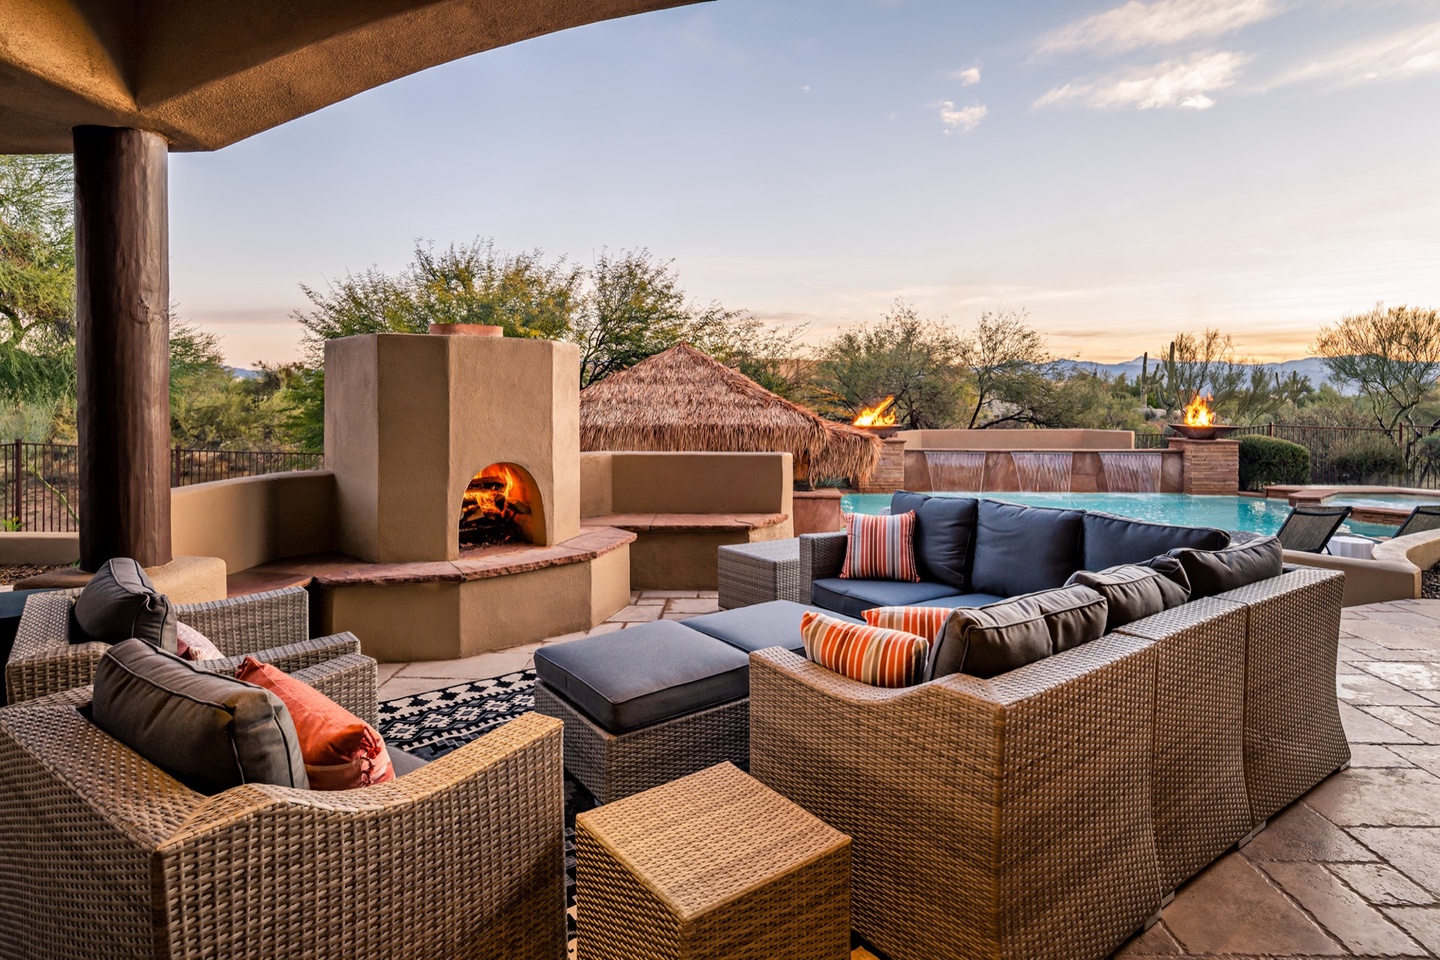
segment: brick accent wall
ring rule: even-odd
[[[903,488],[905,481],[905,457],[906,441],[898,437],[891,437],[882,441],[883,446],[879,464],[870,478],[860,481],[859,490],[863,493],[892,493]]]
[[[1238,441],[1224,440],[1199,441],[1173,437],[1168,440],[1170,449],[1179,449],[1183,454],[1184,471],[1183,492],[1189,494],[1232,495],[1238,493],[1238,469],[1239,445]]]

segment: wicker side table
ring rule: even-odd
[[[577,878],[576,885],[579,954],[587,960],[774,960],[844,960],[850,956],[849,901],[850,839],[727,762],[580,815],[576,819]]]
[[[799,579],[799,539],[768,541],[718,547],[718,583],[719,605],[723,610],[776,600],[809,603],[809,598],[800,598]]]

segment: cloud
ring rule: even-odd
[[[1212,39],[1273,17],[1283,11],[1283,0],[1154,0],[1150,3],[1130,0],[1121,6],[1075,21],[1048,34],[1038,44],[1037,52],[1041,54],[1064,53],[1085,50],[1101,53],[1115,53],[1147,47],[1168,45],[1196,39]]]
[[[1078,105],[1101,110],[1132,109],[1142,110],[1171,108],[1205,110],[1215,105],[1213,94],[1233,86],[1250,56],[1241,52],[1199,53],[1187,59],[1177,59],[1112,75],[1096,80],[1070,83],[1050,90],[1034,102],[1035,107]]]
[[[950,75],[952,79],[959,80],[962,86],[971,86],[981,81],[981,70],[977,67],[971,67],[961,70],[955,71]]]
[[[1342,48],[1328,55],[1306,61],[1284,72],[1270,82],[1271,87],[1298,83],[1314,83],[1333,88],[1351,87],[1373,82],[1400,80],[1440,73],[1440,21],[1416,26],[1382,36],[1364,40]]]
[[[939,112],[941,123],[946,127],[945,132],[948,136],[957,130],[963,134],[968,134],[976,128],[987,114],[987,107],[982,104],[975,104],[962,108],[957,109],[953,101],[944,101],[939,106]]]

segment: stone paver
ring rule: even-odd
[[[1131,940],[1115,956],[1126,958],[1368,957],[1440,956],[1440,601],[1408,601],[1348,609],[1344,614],[1338,683],[1342,718],[1354,752],[1352,768],[1333,776],[1281,813],[1243,850],[1229,852],[1183,887],[1155,925]],[[471,680],[498,676],[531,666],[538,643],[443,664],[382,664],[380,698],[391,699]],[[659,618],[682,619],[718,609],[715,591],[636,591],[625,609],[595,629],[544,640],[550,644],[641,625]],[[871,960],[866,952],[856,950],[853,960]]]

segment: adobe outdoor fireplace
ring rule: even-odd
[[[347,338],[326,344],[326,464],[335,472],[338,494],[342,552],[375,563],[454,561],[484,547],[521,544],[552,547],[580,535],[578,353],[573,345],[541,340],[478,336],[452,325],[429,335],[380,334]]]

